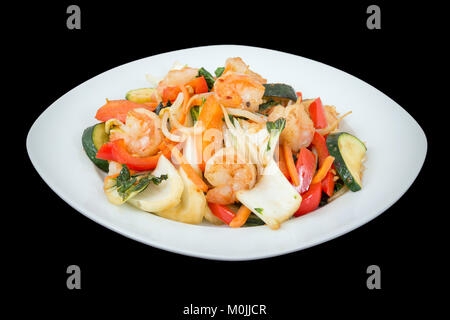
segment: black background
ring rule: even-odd
[[[251,4],[245,7],[243,2],[202,3],[196,2],[145,2],[99,3],[95,6],[87,1],[62,2],[54,5],[30,4],[9,12],[15,20],[9,25],[18,33],[8,33],[9,45],[29,58],[20,60],[17,77],[28,82],[26,92],[19,90],[21,99],[26,98],[25,111],[20,114],[22,127],[21,146],[22,163],[33,198],[20,201],[20,224],[16,225],[16,237],[27,240],[18,247],[10,264],[19,273],[21,296],[35,302],[35,309],[52,314],[56,305],[83,314],[86,306],[94,306],[100,312],[120,311],[142,312],[146,318],[167,319],[182,318],[183,307],[187,305],[267,304],[270,319],[302,318],[309,310],[319,317],[325,314],[351,316],[385,315],[389,306],[399,314],[424,309],[424,297],[431,295],[445,273],[431,228],[440,220],[432,210],[438,187],[432,180],[434,149],[436,118],[425,106],[424,97],[435,80],[425,55],[436,49],[442,40],[436,14],[443,8],[405,3],[394,6],[385,2],[373,2],[381,7],[381,30],[368,30],[366,9],[372,2],[363,1],[356,4],[285,2]],[[339,238],[305,250],[279,257],[248,262],[220,262],[181,256],[138,243],[106,229],[78,213],[52,192],[33,168],[25,149],[26,135],[33,122],[55,100],[77,85],[100,73],[127,62],[159,53],[207,44],[243,44],[285,51],[326,63],[362,79],[394,99],[416,119],[427,135],[429,149],[424,166],[416,181],[401,199],[375,220]],[[80,265],[82,272],[82,290],[66,289],[66,267],[72,264]],[[380,265],[382,290],[368,290],[366,268],[372,264]],[[68,30],[66,9],[72,3],[81,7],[81,30]],[[354,306],[363,307],[357,312]]]

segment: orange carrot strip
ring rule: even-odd
[[[113,179],[118,177],[119,173],[118,173],[105,177],[105,179]]]
[[[329,156],[323,161],[322,165],[316,173],[311,182],[311,185],[315,183],[317,183],[323,180],[327,174],[333,163],[335,158],[333,156]]]
[[[278,165],[280,170],[289,181],[291,179],[289,171],[288,171],[284,155],[284,152],[279,152],[278,154],[279,158],[278,161]],[[282,151],[281,149],[280,151]]]
[[[172,147],[172,154],[180,165],[188,177],[198,188],[204,192],[207,192],[208,188],[207,184],[204,182],[202,178],[201,178],[187,161],[181,153],[176,147]]]
[[[187,104],[190,98],[190,96],[185,86],[180,86],[181,92],[182,92],[184,97],[183,102],[183,109],[186,109]]]
[[[160,103],[156,102],[147,102],[143,103],[143,104],[151,108],[152,110],[150,111],[154,111],[158,105]]]
[[[158,147],[161,152],[166,158],[170,160],[171,156],[171,147],[173,146],[169,141],[163,140]]]
[[[128,100],[108,100],[107,98],[107,103],[98,109],[95,118],[101,122],[105,122],[113,118],[120,120],[121,122],[125,122],[127,115],[129,111],[138,108],[144,108],[150,111],[154,111],[154,108],[145,104],[136,103]]]
[[[205,169],[206,161],[208,160],[208,156],[204,158],[205,154],[205,149],[212,143],[212,139],[205,139],[205,133],[210,129],[214,129],[221,130],[223,123],[223,113],[222,109],[220,105],[213,94],[207,97],[205,102],[200,112],[199,116],[198,121],[202,123],[205,129],[205,132],[203,132],[202,143],[202,162],[199,166],[203,172]]]
[[[241,205],[236,215],[230,223],[229,226],[234,228],[238,228],[245,224],[251,212],[252,211],[245,206],[246,205]]]
[[[179,121],[183,126],[188,112],[187,104],[190,98],[190,96],[185,86],[180,86],[180,88],[183,94],[183,106],[181,112],[181,116],[179,120]]]
[[[217,101],[214,95],[211,95],[207,97],[202,109],[201,109],[198,120],[202,122],[206,130],[208,129],[215,128],[220,130],[222,128],[223,120],[223,113],[222,109],[220,105]]]
[[[283,144],[282,146],[287,169],[290,175],[292,181],[295,186],[298,186],[300,183],[298,174],[294,161],[291,148],[286,144]]]

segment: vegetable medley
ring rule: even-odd
[[[198,224],[205,220],[214,224],[225,224],[233,228],[266,224],[272,229],[278,229],[283,221],[309,213],[337,198],[349,190],[354,192],[360,190],[366,146],[352,134],[338,130],[340,121],[351,112],[340,116],[335,107],[323,104],[320,98],[306,99],[290,85],[282,83],[269,83],[260,75],[250,70],[241,58],[228,58],[223,67],[218,67],[213,74],[203,68],[198,69],[186,66],[175,66],[151,88],[142,88],[129,91],[123,100],[108,100],[98,110],[95,117],[99,122],[83,132],[82,143],[87,156],[100,169],[107,172],[103,187],[107,199],[117,206],[126,202],[142,210],[170,219],[186,223]]]

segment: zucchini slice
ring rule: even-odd
[[[250,227],[255,226],[265,225],[265,222],[256,216],[255,214],[251,213],[247,220],[245,224],[246,227]]]
[[[108,172],[109,166],[108,161],[96,158],[97,151],[104,143],[108,142],[109,138],[105,131],[105,123],[99,123],[84,130],[82,137],[82,144],[87,156],[97,167],[106,172]]]
[[[279,83],[272,83],[270,84],[262,84],[265,88],[264,97],[268,97],[272,98],[273,97],[285,99],[289,99],[295,101],[297,101],[297,95],[295,91],[290,85]]]
[[[152,101],[153,96],[156,89],[152,88],[139,88],[141,89],[136,89],[128,91],[126,95],[126,99],[133,102],[140,103],[144,103]]]
[[[344,132],[328,134],[326,142],[329,153],[335,158],[334,164],[339,175],[350,190],[354,192],[361,190],[361,167],[363,159],[367,149],[363,142],[351,134]]]

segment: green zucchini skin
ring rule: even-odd
[[[88,157],[97,167],[103,171],[108,172],[109,168],[109,164],[108,161],[96,158],[96,156],[98,149],[103,143],[107,142],[105,130],[105,123],[100,123],[95,125],[94,125],[85,129],[82,135],[82,145],[85,152]]]
[[[362,158],[367,150],[366,146],[356,137],[346,132],[339,132],[339,133],[328,134],[326,142],[329,153],[335,158],[334,165],[339,175],[349,189],[354,192],[361,190],[361,178],[360,171]],[[347,164],[345,158],[349,159],[349,157],[354,157],[353,159],[357,165],[356,168],[351,168],[348,162]],[[343,148],[341,144],[351,145],[351,148]]]
[[[262,220],[254,214],[252,212],[248,218],[245,224],[246,227],[250,227],[255,226],[265,225],[264,221]]]
[[[297,101],[297,95],[295,91],[290,85],[279,83],[272,83],[270,84],[262,84],[265,88],[264,97],[275,97],[285,99],[289,99],[295,101]]]

